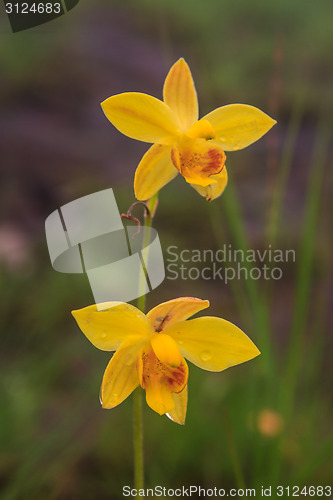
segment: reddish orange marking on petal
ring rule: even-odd
[[[224,165],[225,159],[225,155],[223,151],[224,150],[214,149],[209,149],[203,156],[204,159],[203,164],[206,164],[205,165],[201,171],[206,172],[210,175],[216,174],[222,171]]]
[[[188,367],[186,361],[182,358],[180,365],[177,367],[172,367],[161,362],[154,353],[153,349],[149,346],[148,348],[142,350],[137,359],[137,368],[140,384],[143,389],[146,389],[149,384],[154,383],[162,384],[168,387],[171,393],[178,393],[182,391],[187,384],[188,376]]]
[[[171,154],[171,159],[174,165],[177,169],[187,180],[194,182],[201,178],[206,178],[221,172],[224,166],[226,160],[226,156],[223,150],[218,146],[213,146],[203,139],[187,139],[184,144],[181,143],[172,149]]]
[[[154,327],[154,331],[160,333],[164,329],[167,324],[172,318],[172,314],[169,313],[165,316],[156,318],[155,326]]]
[[[168,326],[174,322],[185,320],[197,312],[210,306],[208,301],[192,297],[179,297],[181,298],[174,299],[161,304],[150,311],[147,315],[152,327],[153,331],[159,333],[164,331]]]

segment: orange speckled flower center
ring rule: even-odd
[[[188,183],[198,184],[202,186],[206,186],[216,182],[209,177],[211,176],[220,173],[224,166],[226,160],[226,156],[222,148],[214,141],[215,137],[215,132],[212,126],[205,120],[201,120],[194,123],[173,148],[171,152],[171,158],[174,165]]]
[[[173,367],[161,362],[152,349],[142,352],[140,363],[142,362],[142,376],[140,382],[140,384],[144,390],[150,384],[162,384],[167,386],[171,392],[179,393],[183,390],[187,382],[188,371],[186,363],[182,361],[178,367]]]
[[[162,341],[147,343],[145,347],[139,353],[137,359],[137,371],[140,384],[145,391],[148,404],[156,411],[161,414],[167,413],[172,410],[174,406],[173,393],[180,393],[186,386],[188,379],[188,367],[186,361],[181,357],[179,352],[174,351],[172,344],[171,346],[170,353],[165,352],[168,343],[168,339],[173,340],[166,335],[161,334],[157,334],[152,340],[157,339],[161,337]]]

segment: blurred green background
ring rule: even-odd
[[[244,1],[198,0],[86,1],[81,0],[76,9],[48,24],[12,35],[5,14],[1,11],[0,36],[1,95],[0,100],[1,203],[0,226],[1,353],[0,402],[0,496],[2,500],[104,499],[121,498],[122,485],[132,485],[132,397],[112,411],[102,410],[98,400],[99,385],[110,355],[94,348],[79,330],[69,312],[94,302],[86,276],[59,274],[51,268],[44,233],[44,220],[56,208],[79,197],[110,187],[114,189],[120,211],[125,212],[134,199],[133,178],[135,168],[148,146],[120,135],[104,117],[99,103],[114,93],[138,90],[161,98],[163,81],[171,65],[182,55],[189,63],[197,86],[201,116],[218,106],[235,102],[255,105],[278,120],[277,125],[263,139],[247,149],[228,154],[229,185],[221,198],[209,204],[179,177],[162,190],[155,223],[164,249],[173,244],[182,249],[218,249],[230,244],[237,249],[295,249],[296,263],[282,263],[283,277],[277,281],[236,279],[226,285],[220,280],[167,280],[147,297],[149,306],[184,294],[211,300],[210,313],[226,318],[241,327],[263,352],[259,358],[221,373],[209,373],[190,366],[188,417],[184,428],[144,407],[146,486],[160,485],[172,488],[194,484],[204,487],[246,488],[276,485],[326,485],[331,481],[333,448],[332,415],[332,263],[332,89],[333,5],[331,1]]]

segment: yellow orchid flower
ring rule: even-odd
[[[104,101],[101,105],[106,116],[119,131],[134,139],[154,144],[143,157],[136,170],[134,183],[135,197],[140,200],[146,200],[150,198],[179,173],[203,196],[210,201],[221,195],[227,184],[226,158],[225,151],[233,151],[243,149],[261,138],[276,122],[260,110],[250,105],[234,104],[219,107],[199,120],[197,96],[190,69],[182,57],[171,68],[164,83],[163,94],[164,102],[144,93],[128,92],[112,96]]]
[[[103,310],[98,310],[96,304],[72,312],[81,330],[94,346],[102,350],[115,352],[104,373],[101,389],[101,400],[103,408],[113,408],[122,402],[140,385],[146,392],[146,403],[160,415],[165,414],[174,421],[184,425],[187,406],[188,367],[184,357],[199,367],[209,371],[221,371],[231,366],[236,365],[256,357],[260,352],[252,342],[241,330],[231,323],[223,319],[215,317],[202,317],[186,321],[191,316],[209,306],[209,301],[190,297],[182,297],[161,304],[154,308],[146,315],[135,307],[126,303],[112,302],[103,304]]]

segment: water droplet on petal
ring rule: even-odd
[[[208,351],[203,351],[200,355],[201,359],[204,361],[209,361],[212,357],[211,353]]]
[[[112,393],[107,399],[107,406],[105,407],[109,408],[115,406],[119,404],[119,394],[117,393]],[[103,406],[102,392],[100,390],[99,399],[102,406]]]
[[[177,344],[179,345],[183,345],[184,343],[184,341],[182,340],[177,340]]]
[[[106,338],[107,334],[106,332],[105,332],[101,334],[101,336],[103,339]]]

